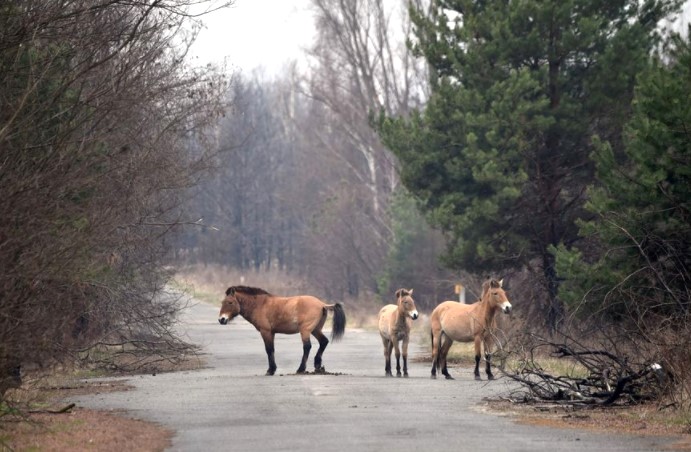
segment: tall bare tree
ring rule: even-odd
[[[305,131],[321,158],[340,170],[341,179],[348,182],[328,185],[329,212],[335,218],[348,218],[347,222],[334,221],[330,230],[322,228],[319,232],[321,240],[347,246],[342,239],[350,236],[349,259],[333,259],[344,252],[334,250],[330,262],[341,262],[342,272],[350,280],[348,292],[355,295],[360,285],[376,289],[375,275],[383,263],[392,234],[388,207],[391,196],[398,186],[395,162],[370,126],[370,114],[382,110],[404,114],[424,101],[426,94],[426,73],[424,67],[415,61],[406,49],[405,40],[411,26],[403,2],[376,0],[355,1],[333,0],[314,0],[318,37],[309,53],[312,61],[311,73],[306,83],[305,92],[315,103],[313,120],[322,125],[314,127],[312,122]]]

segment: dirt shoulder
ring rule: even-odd
[[[40,378],[19,388],[8,391],[7,398],[12,401],[9,407],[4,405],[0,411],[0,452],[9,451],[96,451],[110,452],[116,450],[139,451],[162,451],[171,446],[174,432],[156,423],[134,419],[124,412],[83,409],[70,403],[70,398],[79,395],[132,390],[127,382],[133,375],[122,375],[122,379],[104,382],[58,375],[47,378]],[[157,365],[157,372],[178,371],[196,369],[203,366],[203,359],[196,357],[166,368]],[[10,406],[17,406],[20,410],[15,411]]]
[[[534,404],[515,403],[504,400],[489,400],[477,409],[484,412],[511,417],[518,423],[545,427],[566,428],[595,431],[605,433],[664,436],[679,438],[668,449],[677,450],[691,451],[691,425],[687,416],[671,411],[660,411],[657,406],[645,405],[602,408],[585,408],[573,409],[572,407],[547,404]]]
[[[170,446],[173,432],[153,423],[128,418],[116,413],[109,413],[76,408],[67,413],[56,414],[48,413],[32,413],[25,419],[2,421],[0,429],[0,450],[31,451],[98,451],[108,452],[116,450],[141,451],[161,451]]]

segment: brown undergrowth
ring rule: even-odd
[[[26,378],[22,387],[9,390],[6,396],[7,402],[0,406],[0,452],[11,451],[87,451],[108,452],[117,450],[140,451],[162,451],[170,446],[174,432],[155,423],[129,418],[125,412],[91,410],[73,406],[69,401],[71,397],[86,394],[95,394],[118,391],[126,391],[132,388],[127,382],[127,377],[134,375],[120,373],[122,380],[94,381],[84,378],[95,375],[82,371],[69,371],[64,370],[48,375],[34,375]],[[176,371],[196,369],[205,365],[200,356],[191,356],[186,359],[174,362],[154,360],[150,369],[145,366],[139,369],[145,373]]]
[[[577,409],[567,405],[543,404],[524,404],[502,399],[488,399],[478,408],[484,412],[510,416],[522,424],[560,428],[568,428],[610,433],[676,437],[676,441],[669,446],[669,450],[691,450],[691,427],[689,415],[678,411],[662,410],[654,404],[646,405],[606,407],[593,407]]]

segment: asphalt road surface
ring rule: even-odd
[[[410,378],[385,378],[382,345],[377,332],[347,328],[342,342],[330,343],[324,354],[324,366],[332,375],[295,375],[302,352],[299,335],[276,335],[277,374],[272,377],[264,376],[267,363],[262,341],[257,331],[240,316],[224,327],[217,322],[218,308],[200,303],[190,307],[183,319],[182,328],[190,341],[204,346],[208,366],[202,370],[132,377],[127,381],[137,389],[128,391],[77,397],[74,401],[80,406],[108,410],[125,410],[130,417],[157,422],[175,431],[171,451],[474,451],[642,451],[661,450],[671,438],[607,434],[517,424],[509,417],[485,413],[481,408],[483,397],[508,393],[512,388],[506,379],[478,382],[472,379],[472,369],[451,369],[457,380],[430,379],[428,363],[409,362]],[[411,340],[410,357],[423,350]],[[308,370],[317,347],[314,340]]]

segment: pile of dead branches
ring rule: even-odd
[[[520,383],[524,390],[517,399],[526,402],[546,402],[576,406],[608,406],[616,404],[635,404],[659,398],[669,387],[671,378],[660,363],[645,358],[645,353],[632,346],[616,346],[609,336],[594,347],[562,334],[557,338],[549,338],[527,332],[519,346],[509,351],[504,359],[503,373],[509,378]]]

